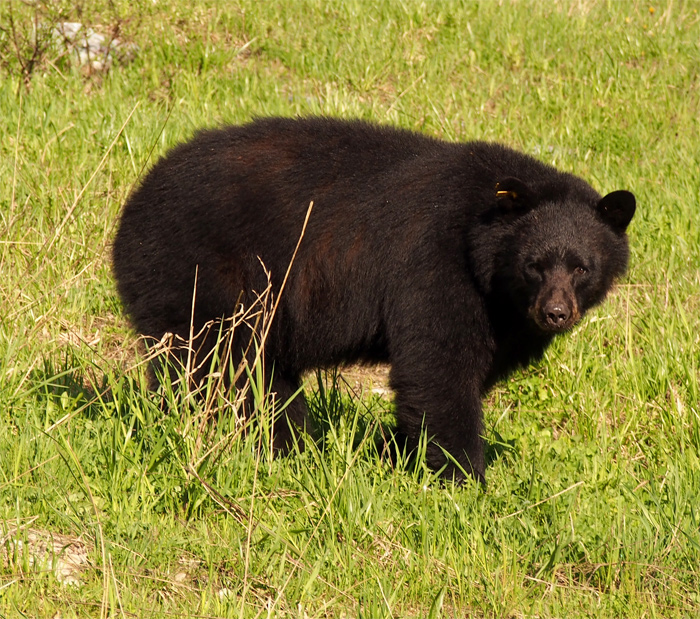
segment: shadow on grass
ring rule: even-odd
[[[33,370],[28,377],[30,388],[23,392],[23,396],[33,395],[48,415],[56,416],[56,423],[60,420],[61,414],[78,414],[94,419],[102,414],[105,402],[110,402],[112,398],[109,377],[93,366],[89,367],[71,351],[66,351],[57,359],[45,358],[41,367]]]

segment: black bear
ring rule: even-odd
[[[601,197],[587,182],[501,145],[481,142],[451,143],[399,129],[327,118],[267,118],[249,124],[199,132],[191,142],[177,146],[154,166],[124,206],[113,250],[113,264],[119,293],[137,331],[157,341],[169,332],[185,340],[208,323],[227,318],[267,286],[268,270],[273,292],[279,290],[298,242],[309,206],[314,203],[274,317],[264,352],[269,384],[282,402],[299,390],[301,374],[309,369],[346,363],[389,361],[399,433],[414,447],[424,429],[429,439],[428,464],[459,480],[467,473],[483,481],[485,471],[481,399],[492,384],[516,368],[540,357],[554,335],[570,329],[588,309],[602,301],[616,277],[624,274],[628,260],[626,229],[635,211],[635,196],[623,190]],[[297,397],[276,424],[275,446],[284,448],[290,438],[290,427],[305,425],[306,407],[303,397]],[[209,352],[217,337],[206,336],[195,346],[197,355]],[[241,331],[230,352],[242,356],[247,336]]]

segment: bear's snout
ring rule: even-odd
[[[565,328],[568,323],[572,313],[568,305],[562,302],[552,302],[543,307],[544,320],[551,329],[558,330],[562,328]]]
[[[529,313],[534,322],[540,330],[550,333],[558,333],[568,330],[579,320],[580,314],[571,278],[563,269],[555,269],[554,271],[544,274],[544,283],[539,292],[534,304]]]
[[[559,300],[551,300],[537,305],[531,310],[530,314],[539,329],[545,332],[554,333],[559,333],[568,330],[578,321],[579,315],[575,304]]]

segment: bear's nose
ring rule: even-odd
[[[565,304],[559,303],[554,303],[545,307],[546,320],[549,325],[555,328],[561,328],[567,323],[571,315],[571,311]]]

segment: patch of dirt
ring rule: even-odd
[[[92,544],[80,538],[51,532],[44,530],[12,526],[0,527],[0,560],[5,565],[12,565],[20,570],[24,559],[29,566],[36,566],[36,569],[45,569],[53,571],[58,582],[64,585],[78,585],[82,584],[79,577],[81,572],[89,565],[89,555],[92,549]]]
[[[393,401],[394,393],[389,384],[390,364],[368,365],[357,364],[338,367],[337,370],[332,369],[320,370],[320,377],[326,389],[330,389],[336,386],[341,391],[358,400],[372,396]],[[317,387],[317,376],[315,370],[307,373],[302,377],[304,388],[307,393],[314,391]]]
[[[339,370],[339,374],[350,389],[359,395],[365,393],[375,394],[388,399],[392,399],[394,394],[389,385],[389,377],[390,367],[387,363],[375,366],[355,365],[344,367]]]

